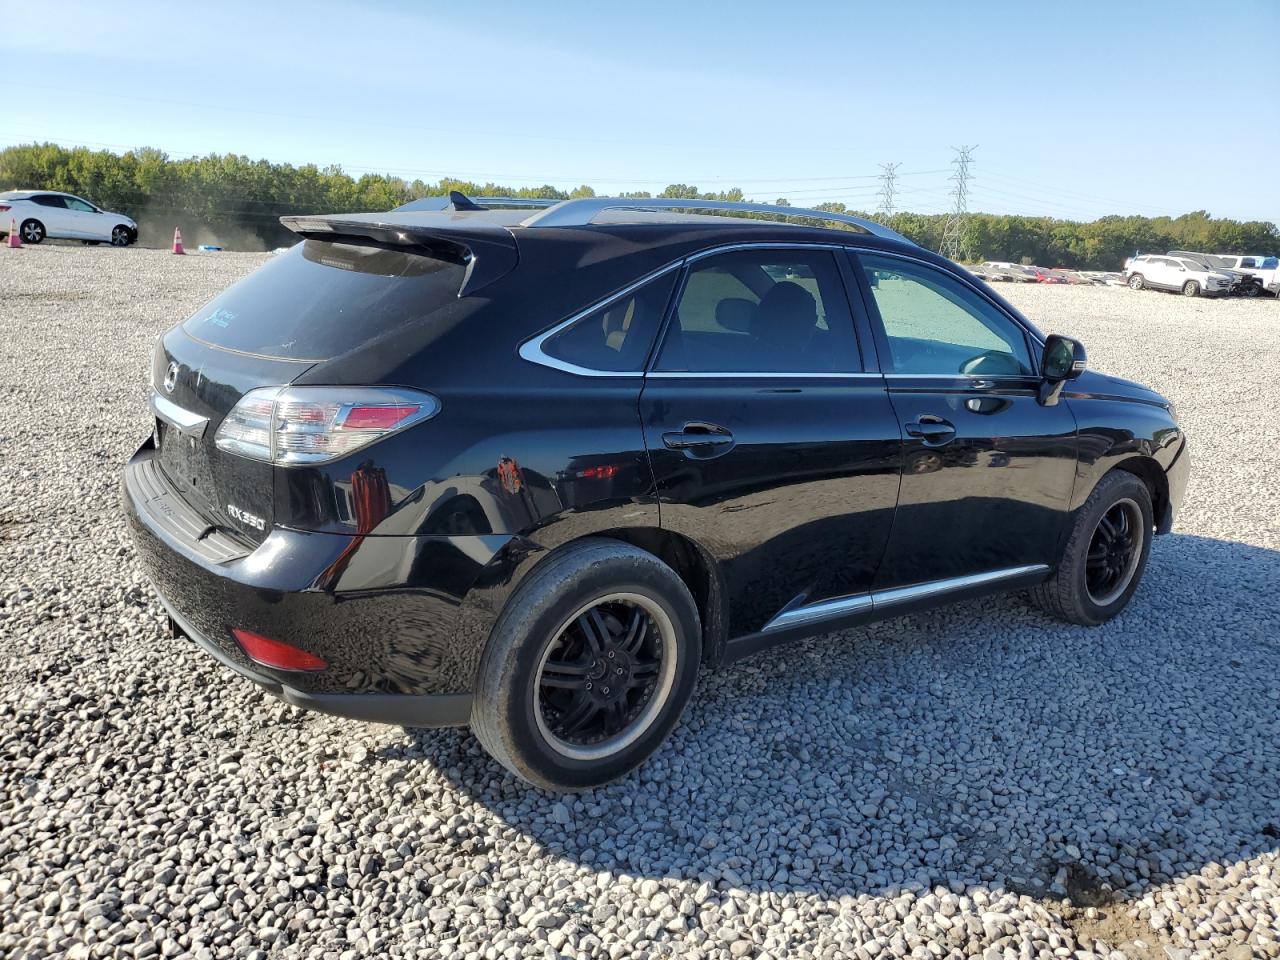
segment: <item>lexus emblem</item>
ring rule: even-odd
[[[171,393],[176,383],[179,371],[179,366],[177,362],[171,362],[168,367],[162,384],[167,394]]]

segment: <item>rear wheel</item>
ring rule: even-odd
[[[33,244],[38,244],[45,239],[46,235],[45,227],[40,221],[33,219],[28,219],[23,222],[20,227],[21,238],[24,243]]]
[[[482,659],[471,718],[472,730],[491,755],[507,768],[536,786],[552,790],[576,790],[598,785],[620,777],[641,764],[661,745],[679,718],[693,690],[698,670],[700,629],[696,605],[678,574],[651,554],[625,543],[591,538],[563,549],[535,570],[510,599],[494,627]]]
[[[1145,285],[1145,278],[1140,274],[1134,272],[1129,279],[1128,284],[1131,289],[1136,290],[1142,290]]]
[[[1104,476],[1079,512],[1059,566],[1049,580],[1034,589],[1032,595],[1038,606],[1059,619],[1082,625],[1097,625],[1111,619],[1125,608],[1141,580],[1149,554],[1154,523],[1150,491],[1140,478],[1121,469]]]
[[[1183,295],[1187,297],[1197,297],[1200,293],[1200,286],[1198,282],[1190,280],[1183,284],[1182,291]]]
[[[129,229],[121,224],[113,228],[110,241],[113,246],[122,247],[129,245],[131,241],[131,237]]]

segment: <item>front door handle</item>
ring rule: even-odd
[[[683,450],[710,447],[725,447],[735,442],[733,436],[727,429],[712,423],[700,421],[691,421],[686,423],[681,431],[664,433],[661,438],[668,449]]]
[[[939,417],[928,415],[923,415],[913,422],[906,424],[905,429],[909,436],[919,438],[927,445],[941,445],[955,438],[956,432],[955,425]]]

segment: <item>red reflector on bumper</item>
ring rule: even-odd
[[[246,630],[233,629],[232,634],[247,656],[259,664],[277,669],[299,671],[319,671],[327,668],[327,662],[321,658],[283,642],[264,637]]]

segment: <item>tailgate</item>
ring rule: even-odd
[[[273,521],[273,466],[217,449],[213,441],[219,424],[245,392],[256,387],[288,384],[313,364],[261,357],[217,349],[190,337],[177,327],[165,336],[154,354],[151,384],[158,413],[155,424],[156,462],[162,473],[186,503],[215,526],[230,529],[257,544],[263,541]],[[189,420],[185,431],[177,424]]]

